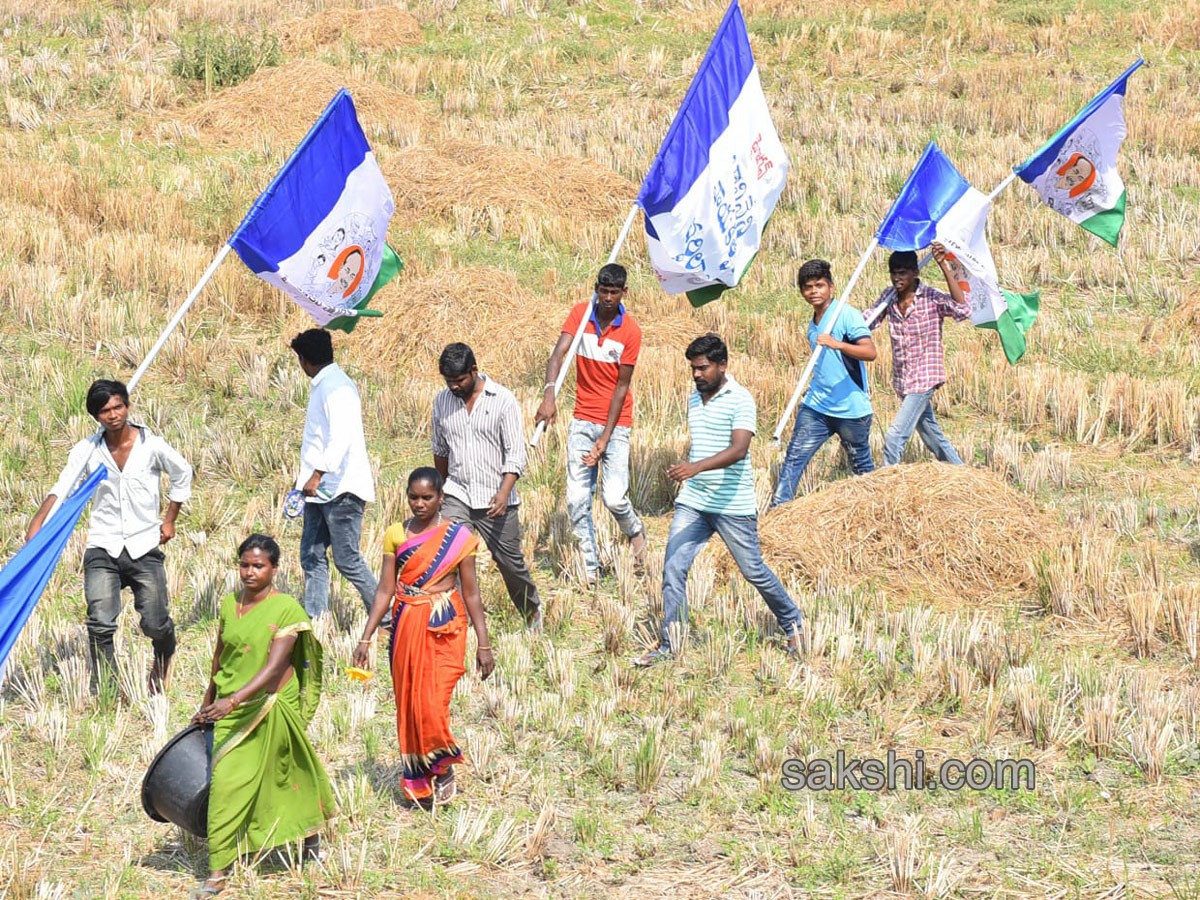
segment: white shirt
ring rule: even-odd
[[[295,485],[300,490],[315,471],[325,472],[318,489],[328,497],[318,496],[307,498],[307,502],[321,503],[346,493],[352,494],[367,502],[375,501],[374,482],[366,447],[359,393],[355,385],[336,363],[330,363],[313,376],[302,441],[300,471]]]
[[[131,450],[123,471],[116,464],[103,437],[82,440],[72,448],[66,465],[50,493],[64,500],[89,475],[102,465],[107,468],[107,478],[100,482],[93,497],[86,548],[101,548],[114,558],[126,549],[133,560],[139,558],[160,545],[161,475],[167,474],[170,486],[168,500],[183,503],[191,497],[192,466],[162,438],[151,433],[145,425],[135,425],[140,433]],[[72,485],[66,480],[83,465],[82,476]]]

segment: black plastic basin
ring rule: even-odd
[[[143,779],[141,798],[144,811],[155,821],[172,823],[199,837],[207,837],[207,814],[209,795],[211,759],[211,724],[194,724],[172,737],[151,763]]]

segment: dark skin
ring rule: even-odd
[[[905,315],[913,303],[920,281],[918,269],[900,268],[890,271],[892,285],[896,292],[896,306],[901,315]],[[954,276],[948,260],[946,247],[939,242],[933,242],[930,246],[935,260],[941,269],[949,292],[957,305],[965,302],[965,295],[958,281]]]
[[[832,304],[833,283],[825,278],[807,279],[799,288],[804,298],[813,308],[813,323],[819,326],[821,319]],[[817,336],[817,345],[840,351],[854,359],[867,362],[872,361],[877,357],[877,350],[871,337],[863,337],[854,342],[841,341],[826,332]]]
[[[316,495],[321,480],[326,472],[315,470],[300,490],[308,498]],[[297,354],[299,364],[306,376],[312,379],[324,368],[331,363],[314,364],[301,355]]]
[[[486,617],[479,594],[474,557],[467,557],[457,568],[435,583],[421,588],[426,594],[436,594],[454,589],[461,579],[462,596],[477,638],[476,663],[482,679],[488,678],[494,669],[495,663],[486,623]],[[352,659],[353,666],[369,669],[369,651],[372,640],[395,596],[397,576],[395,555],[385,553],[382,558],[379,584],[362,638],[355,649]],[[413,514],[406,526],[406,534],[413,536],[438,526],[444,493],[425,480],[418,480],[409,484],[407,492],[408,501]]]
[[[727,448],[707,458],[694,462],[680,462],[669,466],[667,474],[671,480],[680,483],[702,472],[726,468],[747,457],[753,432],[736,428],[732,433],[731,442]],[[715,363],[703,355],[689,361],[694,383],[703,403],[707,404],[726,383],[727,362]]]
[[[128,422],[129,406],[122,397],[114,394],[98,412],[95,417],[102,427],[105,444],[119,470],[123,471],[140,433],[140,428]],[[181,508],[181,502],[170,501],[164,519],[160,526],[160,545],[167,544],[176,534],[176,521]],[[26,543],[40,530],[58,497],[51,493],[45,499],[28,526],[25,538]]]
[[[192,724],[215,722],[230,714],[234,708],[234,701],[240,704],[262,692],[276,693],[295,675],[291,663],[291,654],[297,638],[295,634],[276,638],[271,642],[267,662],[248,682],[225,698],[215,699],[216,689],[214,678],[220,667],[220,660],[224,647],[222,638],[219,633],[211,667],[211,677],[199,710],[191,719]],[[273,581],[277,568],[266,552],[260,549],[250,549],[241,555],[239,562],[239,575],[244,587],[237,600],[237,613],[240,618],[274,593]],[[213,870],[205,883],[207,887],[220,889],[226,880],[227,870]]]
[[[456,376],[444,376],[444,380],[451,393],[465,402],[468,413],[472,412],[477,399],[483,392],[485,379],[479,376],[477,367],[472,367],[469,372]],[[517,473],[504,473],[500,488],[490,501],[486,516],[492,518],[502,517],[507,511],[511,492],[518,478]],[[448,457],[434,455],[434,466],[444,479],[449,477]]]

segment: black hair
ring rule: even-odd
[[[281,552],[279,545],[273,537],[260,533],[252,533],[238,546],[237,553],[239,558],[248,551],[257,550],[264,552],[267,556],[272,566],[278,566],[280,560]]]
[[[599,271],[596,282],[598,287],[613,287],[623,289],[627,286],[627,272],[624,266],[614,263],[610,263],[603,266]]]
[[[797,273],[796,286],[802,290],[805,284],[811,281],[824,280],[832,284],[834,283],[830,263],[822,259],[811,259],[802,264]]]
[[[468,373],[477,366],[476,358],[472,350],[467,344],[460,342],[454,342],[446,346],[440,355],[438,365],[440,374],[445,378],[459,377]]]
[[[898,250],[891,253],[888,258],[888,268],[890,272],[905,270],[919,271],[919,266],[917,252],[910,250]]]
[[[292,340],[290,346],[301,358],[314,365],[322,366],[333,362],[333,355],[332,338],[328,331],[317,328],[307,330],[295,336]]]
[[[725,364],[728,360],[728,352],[726,344],[718,335],[710,332],[693,340],[688,346],[685,352],[686,358],[690,361],[704,356],[711,362],[717,364]]]
[[[86,410],[93,418],[97,418],[102,408],[115,396],[120,396],[127,407],[129,403],[129,395],[125,383],[116,380],[98,379],[91,384],[86,395]]]
[[[436,468],[428,466],[421,466],[413,470],[409,475],[406,487],[411,488],[415,483],[422,482],[427,482],[440,494],[444,488],[444,478]]]

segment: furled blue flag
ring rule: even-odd
[[[1125,216],[1126,192],[1116,167],[1118,152],[1127,134],[1123,108],[1127,80],[1145,61],[1139,59],[1111,84],[1097,95],[1045,145],[1014,170],[1019,178],[1034,186],[1044,203],[1115,247]]]
[[[727,288],[736,286],[757,253],[768,220],[782,192],[789,163],[769,113],[738,0],[732,1],[650,168],[636,201],[644,211],[648,250],[653,269],[667,294],[686,292],[694,307],[712,301]]]
[[[73,492],[28,543],[20,549],[0,572],[0,669],[4,666],[10,652],[38,601],[56,566],[85,506],[89,502],[99,483],[107,477],[107,467],[99,466],[83,484]]]
[[[286,292],[322,326],[351,331],[360,316],[382,315],[365,307],[377,291],[397,273],[403,264],[385,241],[395,202],[359,123],[350,93],[340,89],[228,241],[246,265],[262,279]]]
[[[934,142],[930,142],[879,228],[877,238],[882,245],[896,250],[917,250],[937,240],[946,247],[950,268],[970,307],[970,318],[976,326],[997,330],[1007,359],[1014,364],[1026,351],[1026,333],[1036,317],[1038,298],[1036,293],[1027,295],[1001,290],[995,264],[986,241],[986,221],[990,206],[990,199],[971,186]]]

